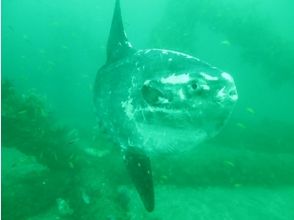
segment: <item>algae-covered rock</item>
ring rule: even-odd
[[[4,81],[2,84],[2,129],[2,142],[4,146],[17,148],[20,151],[28,155],[35,156],[38,162],[51,169],[71,169],[80,167],[83,153],[77,144],[78,138],[78,133],[74,129],[70,129],[59,125],[51,112],[49,112],[45,105],[44,98],[34,92],[30,92],[22,95],[18,94],[10,82]]]
[[[96,219],[127,219],[127,208],[124,200],[119,197],[119,193],[115,190],[120,184],[125,183],[122,172],[116,167],[122,167],[120,158],[119,151],[113,151],[107,140],[103,141],[99,135],[93,140],[84,139],[80,141],[79,130],[60,125],[57,120],[49,110],[43,97],[32,91],[25,94],[20,95],[9,81],[2,81],[2,130],[3,162],[3,173],[2,216],[4,220],[41,219],[75,219],[79,220]],[[106,166],[111,160],[115,160],[111,166]]]
[[[68,174],[61,172],[52,172],[45,167],[37,163],[33,157],[27,156],[15,149],[11,148],[4,148],[2,150],[3,157],[2,166],[2,190],[2,218],[5,220],[11,220],[18,219],[16,220],[26,219],[31,216],[41,213],[54,204],[57,196],[65,195],[71,182],[71,179]]]

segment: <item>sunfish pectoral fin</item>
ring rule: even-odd
[[[116,0],[115,6],[112,23],[108,40],[107,49],[107,63],[110,63],[115,61],[133,52],[134,50],[131,45],[126,36],[124,29],[122,20],[120,4],[120,0]]]
[[[154,191],[152,175],[151,164],[149,157],[146,155],[144,151],[138,148],[133,147],[129,147],[123,150],[123,151],[125,163],[129,174],[134,184],[147,211],[151,212],[154,208]]]

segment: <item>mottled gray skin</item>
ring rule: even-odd
[[[229,117],[238,98],[236,89],[233,79],[229,74],[207,64],[194,57],[179,52],[155,49],[135,51],[123,58],[102,67],[98,72],[95,85],[95,101],[98,117],[102,125],[115,142],[123,148],[131,146],[140,148],[149,154],[160,153],[175,153],[189,150],[208,138],[215,136],[221,129]]]
[[[191,149],[207,138],[215,136],[222,128],[230,115],[238,97],[233,79],[230,75],[191,56],[178,52],[159,49],[135,50],[127,39],[124,29],[121,14],[120,1],[116,0],[110,32],[107,45],[107,62],[98,72],[95,84],[94,101],[97,108],[97,115],[101,125],[115,143],[121,147],[124,160],[127,170],[147,211],[152,212],[155,207],[155,199],[150,154],[183,152]]]

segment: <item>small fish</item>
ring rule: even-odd
[[[62,198],[58,198],[57,200],[56,198],[57,207],[59,214],[65,216],[73,214],[73,211],[70,206],[68,202]]]
[[[163,184],[168,180],[168,176],[164,175],[163,174],[160,178],[161,185],[162,184]]]
[[[77,136],[78,134],[78,130],[77,129],[73,129],[69,131],[67,135],[68,137]]]
[[[29,36],[25,34],[24,33],[23,38],[24,40],[28,40],[29,38]]]
[[[247,107],[246,110],[248,112],[254,115],[255,115],[255,110],[253,108],[249,107]]]
[[[27,113],[27,111],[25,110],[21,110],[23,111],[19,111],[18,114],[22,115]]]
[[[60,23],[57,21],[55,21],[51,23],[51,25],[56,27],[60,26]]]
[[[230,46],[231,44],[228,40],[224,40],[222,41],[221,42],[222,45]]]
[[[68,164],[71,169],[75,168],[74,167],[74,163],[73,162],[69,162]]]
[[[43,159],[44,155],[44,152],[41,152],[39,156],[40,159]]]
[[[68,50],[70,48],[68,46],[64,45],[62,45],[61,48],[65,50]]]
[[[247,128],[243,123],[239,122],[240,123],[236,123],[236,124],[239,128],[246,129]]]
[[[76,156],[73,154],[71,154],[69,158],[69,160],[71,160]]]
[[[55,161],[58,161],[58,158],[56,152],[53,153],[53,154]]]
[[[48,60],[47,63],[52,66],[56,66],[56,63],[54,61],[50,60]]]
[[[235,164],[233,162],[229,161],[224,161],[224,164],[231,167],[235,167]]]
[[[100,150],[102,151],[97,151],[96,153],[99,158],[100,156],[100,158],[105,156],[111,153],[110,152],[109,150]]]
[[[88,194],[83,190],[82,193],[82,198],[85,204],[88,204],[86,205],[90,204],[90,198]]]
[[[69,145],[74,144],[80,141],[80,138],[75,138],[77,139],[74,139],[68,142]]]
[[[40,49],[39,52],[41,54],[45,54],[46,52],[46,50],[44,49]]]
[[[234,185],[235,188],[239,188],[243,185],[241,184],[237,184],[239,183],[235,184]]]

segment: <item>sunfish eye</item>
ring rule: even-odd
[[[199,86],[197,81],[195,80],[194,80],[190,82],[189,85],[191,89],[191,90],[196,91],[199,89]]]
[[[188,97],[197,97],[203,94],[204,90],[204,86],[201,81],[195,80],[191,80],[188,84],[185,91],[187,92],[184,94]]]
[[[194,82],[191,84],[191,88],[194,90],[197,90],[198,86],[196,82]]]

